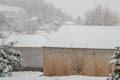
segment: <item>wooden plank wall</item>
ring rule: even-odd
[[[72,48],[43,48],[43,56],[44,74],[47,76],[60,76],[71,75],[78,74],[82,75],[97,76],[107,76],[112,70],[112,69],[111,65],[108,64],[110,59],[110,58],[114,52],[114,50],[106,49],[80,49],[74,48],[76,49]]]

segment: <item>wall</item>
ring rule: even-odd
[[[47,76],[54,76],[71,75],[78,74],[82,75],[99,76],[107,76],[110,72],[111,74],[112,69],[113,69],[111,65],[108,64],[110,59],[110,58],[114,52],[114,50],[106,49],[80,49],[74,48],[76,49],[72,48],[43,48],[44,62],[44,74]]]
[[[31,47],[16,47],[16,50],[20,51],[22,54],[23,62],[22,60],[22,65],[23,67],[36,68],[43,68],[43,53],[41,48],[39,48],[33,47],[35,48]]]

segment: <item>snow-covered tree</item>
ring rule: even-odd
[[[8,25],[7,19],[6,19],[4,14],[0,13],[0,31],[6,31],[10,30],[9,23]]]
[[[63,23],[67,21],[71,21],[72,19],[73,18],[69,15],[65,13],[60,9],[59,8],[55,8],[55,6],[51,3],[46,3],[46,1],[42,0],[0,0],[0,4],[4,4],[9,6],[13,6],[12,9],[15,5],[17,7],[15,8],[20,8],[24,10],[27,15],[26,14],[24,18],[24,16],[19,18],[11,19],[10,17],[9,21],[11,22],[11,26],[15,28],[12,28],[16,31],[22,32],[23,30],[23,32],[34,33],[35,30],[37,30],[42,27],[43,29],[44,27],[44,31],[49,33],[50,32],[58,30]],[[36,17],[39,18],[35,21],[31,23],[31,21],[27,19],[29,19],[34,18],[32,17]],[[12,20],[13,19],[13,22]],[[41,32],[41,29],[40,30]]]
[[[103,8],[101,6],[97,6],[95,9],[87,12],[85,18],[84,24],[90,26],[94,26],[92,25],[97,26],[117,26],[118,25],[120,20],[119,21],[119,17],[118,13],[116,13],[111,10],[107,7]]]
[[[11,72],[13,68],[18,67],[22,66],[21,65],[21,59],[22,61],[21,57],[21,53],[18,51],[16,51],[14,47],[13,47],[16,42],[10,42],[9,44],[5,45],[5,44],[0,46],[0,77],[9,76],[11,76],[11,73],[9,72]]]
[[[109,63],[115,65],[115,69],[114,69],[113,73],[110,74],[108,79],[106,80],[119,80],[120,78],[120,67],[119,69],[120,65],[120,47],[117,47],[117,49],[114,53],[111,58],[112,60],[111,59]]]

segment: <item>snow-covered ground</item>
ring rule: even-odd
[[[26,72],[13,72],[13,76],[11,77],[6,77],[0,78],[0,80],[106,80],[107,77],[100,77],[86,76],[76,75],[72,76],[74,75],[68,76],[61,76],[57,77],[59,76],[50,77],[44,76],[39,76],[43,74],[42,72],[34,72],[28,71]]]

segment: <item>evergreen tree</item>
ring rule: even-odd
[[[113,59],[109,61],[111,62],[108,63],[115,65],[114,67],[116,68],[114,69],[113,73],[110,74],[108,79],[106,80],[119,80],[120,78],[120,47],[117,47],[117,49],[114,53],[111,58]]]
[[[75,21],[76,25],[82,25],[82,21],[80,16],[79,15]]]
[[[14,46],[15,42],[11,42],[7,45],[1,45],[0,48],[0,77],[9,76],[11,76],[11,73],[9,72],[11,72],[13,68],[21,66],[20,61],[21,63],[21,53],[20,52],[15,50],[13,46]]]

